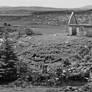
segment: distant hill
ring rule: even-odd
[[[69,12],[73,11],[77,12],[88,11],[91,9],[92,9],[91,7],[92,7],[92,6],[88,6],[87,6],[83,8],[84,7],[80,8],[58,8],[44,7],[38,7],[32,6],[34,7],[0,7],[0,15],[5,14],[30,14],[34,12],[46,12],[50,11],[48,12],[55,11],[62,11],[60,12],[65,11],[71,11]]]
[[[51,11],[54,10],[52,11],[57,10],[66,10],[68,8],[58,8],[46,7],[41,7],[34,6],[30,7],[0,7],[0,10],[24,10],[37,11]]]
[[[81,7],[81,8],[86,9],[92,9],[92,5],[88,5],[88,6]]]
[[[59,10],[55,8],[41,7],[0,7],[0,12],[1,16],[3,14],[31,14],[32,12],[41,11],[52,11]]]

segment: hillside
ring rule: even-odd
[[[77,18],[79,23],[92,23],[92,11],[91,9],[83,8],[76,8],[72,9],[62,8],[56,8],[40,7],[1,7],[0,10],[0,24],[2,24],[6,22],[11,24],[12,25],[19,25],[24,26],[35,27],[34,25],[36,25],[36,27],[39,26],[39,25],[43,26],[47,25],[45,26],[58,26],[67,25],[69,18],[70,15],[72,11],[75,11],[76,15]]]
[[[43,25],[50,26],[56,26],[67,25],[69,18],[70,15],[73,10],[76,14],[77,19],[78,17],[78,22],[81,23],[92,23],[92,11],[90,7],[90,9],[86,8],[72,8],[74,9],[70,8],[69,9],[65,8],[58,8],[42,7],[37,7],[33,6],[35,7],[0,7],[0,24],[2,24],[6,22],[11,24],[12,25],[16,25],[27,26],[31,27],[35,25],[38,26],[36,25],[40,25],[45,26]]]
[[[92,10],[91,6],[87,6],[80,8],[58,8],[44,7],[38,7],[35,6],[31,7],[0,7],[0,13],[3,14],[16,14],[20,13],[18,14],[23,13],[21,14],[25,13],[23,14],[27,13],[28,14],[31,12],[37,12],[37,11],[41,12],[42,10],[42,12],[47,11],[62,11],[60,12],[65,11],[70,11],[71,13],[72,10],[76,12],[89,11],[91,8]]]
[[[84,9],[82,8],[87,9],[92,9],[92,5],[88,5],[80,8]]]

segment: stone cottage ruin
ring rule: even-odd
[[[74,12],[72,12],[69,19],[68,23],[68,27],[69,35],[73,35],[82,36],[91,36],[92,38],[92,25],[90,24],[79,24],[75,15]]]

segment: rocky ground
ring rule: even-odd
[[[91,88],[92,84],[91,79],[92,59],[92,38],[82,37],[68,36],[65,34],[60,34],[56,33],[58,34],[52,34],[39,36],[35,36],[31,37],[29,36],[23,37],[16,41],[15,46],[14,46],[18,56],[22,61],[26,62],[29,68],[35,72],[43,73],[42,72],[42,66],[46,65],[47,67],[47,71],[46,72],[50,73],[54,73],[56,68],[58,67],[62,67],[64,73],[65,71],[67,77],[68,76],[70,78],[68,83],[63,85],[61,86],[63,87],[53,89],[51,88],[47,88],[47,89],[43,91],[43,89],[41,86],[39,90],[38,86],[36,91],[35,89],[37,88],[32,89],[34,88],[32,87],[33,88],[23,89],[27,91],[22,91],[25,92],[29,92],[28,90],[33,91],[31,92],[36,92],[40,90],[40,92],[53,92],[51,91],[58,92],[91,92],[92,89]],[[72,80],[71,81],[71,77],[76,77],[76,75],[78,75],[82,76],[83,79],[84,77],[88,78],[86,81],[85,78],[82,82],[79,78],[76,82],[76,79]],[[90,76],[86,77],[85,72],[86,74],[86,72],[90,74],[88,75]]]
[[[92,81],[91,77],[92,63],[92,38],[82,37],[68,36],[65,34],[60,34],[56,33],[58,34],[53,34],[37,36],[27,36],[19,38],[14,44],[15,51],[17,54],[19,59],[20,59],[27,64],[30,69],[34,72],[37,72],[42,73],[43,67],[41,67],[45,65],[47,66],[46,71],[48,73],[55,73],[55,69],[58,67],[62,67],[63,73],[65,73],[65,74],[69,80],[66,81],[69,81],[64,83],[60,86],[55,86],[51,87],[43,86],[36,86],[28,85],[26,88],[24,85],[24,88],[19,87],[15,87],[10,84],[11,85],[5,86],[5,85],[0,87],[0,92],[11,92],[9,91],[16,92],[91,92],[92,90]],[[82,76],[82,80],[81,78],[78,78],[81,76]],[[80,76],[78,77],[77,77],[75,76]],[[84,81],[83,79],[84,77]]]

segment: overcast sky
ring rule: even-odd
[[[81,7],[87,5],[92,5],[92,0],[0,0],[0,6],[38,6],[51,7],[64,8],[72,8]]]

